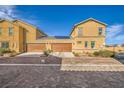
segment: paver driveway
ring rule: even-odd
[[[74,58],[64,58],[62,61],[61,70],[68,71],[124,71],[124,64],[123,64],[117,60],[116,60],[113,58],[109,58],[95,57],[76,57]]]
[[[0,65],[0,87],[37,87],[74,87],[124,87],[124,72],[84,72],[64,71],[60,71],[60,66],[42,66],[40,63],[39,66],[33,65],[29,65],[25,66],[19,65]],[[61,60],[62,59],[58,58],[51,56],[50,59],[47,59],[48,64],[52,62],[52,63],[56,63],[60,64]],[[29,61],[35,59],[31,57],[26,59]],[[40,57],[36,57],[37,61],[35,60],[36,64],[37,63],[39,59],[40,62]],[[24,61],[24,59],[23,57],[19,59],[23,61]],[[32,62],[33,64],[33,61]]]

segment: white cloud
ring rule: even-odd
[[[124,43],[123,40],[124,42],[124,31],[123,33],[124,29],[124,24],[114,24],[116,25],[112,25],[107,28],[107,41],[111,41],[113,43],[121,43],[119,42]]]
[[[37,24],[38,26],[39,22],[35,17],[36,16],[29,15],[26,17],[23,16],[25,15],[21,15],[26,13],[24,11],[20,11],[16,9],[16,6],[10,5],[0,5],[0,19],[9,19],[7,20],[20,19],[21,20],[29,23],[36,26]],[[29,10],[29,12],[30,12],[30,11]]]
[[[120,34],[123,30],[124,29],[124,25],[122,24],[115,24],[117,25],[112,25],[107,28],[107,36],[110,38],[115,37],[116,39],[116,36]]]
[[[15,10],[15,6],[9,5],[0,5],[0,18],[2,19],[6,19],[11,20],[15,18],[17,16],[14,14]]]

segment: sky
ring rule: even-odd
[[[74,25],[88,18],[94,18],[107,24],[106,37],[106,43],[109,44],[124,44],[124,6],[101,6],[103,5],[99,6],[92,5],[94,6],[89,5],[89,6],[84,5],[80,6],[49,6],[51,5],[47,6],[39,5],[41,6],[35,5],[23,5],[13,6],[15,5],[6,6],[2,5],[4,6],[0,6],[0,18],[2,19],[4,19],[2,18],[11,20],[15,19],[19,19],[23,21],[27,22],[37,27],[47,34],[51,36],[68,36],[70,33]]]

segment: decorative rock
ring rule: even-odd
[[[45,63],[45,60],[43,59],[40,60],[42,61],[40,62]]]

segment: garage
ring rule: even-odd
[[[55,52],[71,52],[72,50],[72,44],[70,43],[55,43],[51,45],[51,47],[54,53]]]
[[[46,44],[27,44],[27,52],[40,52],[46,50]]]

